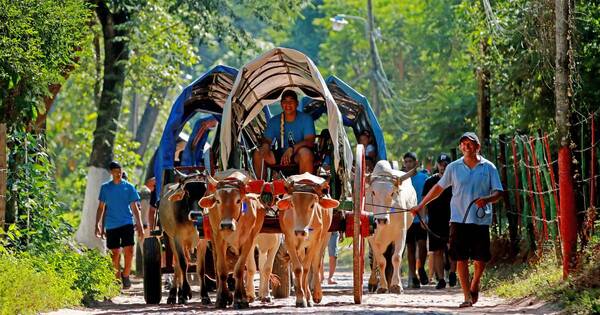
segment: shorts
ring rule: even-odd
[[[421,240],[427,240],[427,231],[422,227],[420,223],[412,223],[410,227],[407,232],[406,239],[406,243],[409,244],[413,244]]]
[[[275,164],[281,164],[281,159],[287,148],[281,148],[273,151],[273,152],[275,159]],[[290,160],[290,163],[294,164],[294,156],[293,154]]]
[[[332,232],[328,244],[328,251],[329,257],[336,257],[337,259],[338,253],[338,247],[339,233],[337,230],[336,232]]]
[[[450,256],[454,261],[474,260],[486,262],[491,259],[489,225],[465,224],[452,222],[450,226],[450,246],[449,250]]]
[[[106,243],[108,249],[116,249],[134,245],[134,227],[131,223],[127,225],[112,229],[106,229]]]
[[[439,222],[431,220],[431,216],[428,225],[431,232],[427,231],[428,232],[429,240],[428,247],[430,251],[434,251],[443,250],[447,248],[449,237],[449,221],[443,222]],[[430,232],[436,233],[434,235]]]

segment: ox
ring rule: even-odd
[[[212,240],[217,278],[217,287],[216,308],[224,308],[233,300],[233,305],[235,309],[248,308],[249,303],[244,284],[244,267],[253,248],[254,242],[262,227],[265,214],[264,207],[257,199],[257,195],[245,192],[251,180],[245,171],[235,170],[229,170],[216,173],[213,177],[207,176],[209,182],[208,190],[211,194],[202,198],[199,203],[201,207],[207,209],[212,233]],[[229,271],[227,257],[228,250],[237,257],[233,270],[235,282],[235,288],[233,299],[227,287],[227,279]],[[253,287],[252,282],[248,285]]]
[[[281,242],[281,234],[269,233],[260,233],[256,239],[254,245],[259,251],[259,257],[258,262],[260,277],[259,288],[259,292],[258,296],[261,302],[266,303],[270,303],[272,299],[269,289],[269,283],[272,277],[271,276],[274,260]],[[256,271],[256,265],[254,255],[249,255],[247,263],[247,294],[251,301],[255,299],[255,295],[253,283],[254,275]]]
[[[409,178],[414,174],[415,170],[406,173],[392,169],[388,161],[382,160],[376,164],[372,173],[367,177],[366,202],[366,209],[374,213],[377,225],[374,234],[368,240],[373,252],[373,264],[369,281],[369,285],[377,286],[376,266],[381,272],[377,293],[386,293],[388,289],[388,283],[386,278],[383,274],[386,264],[384,253],[390,244],[394,243],[394,251],[392,260],[393,270],[389,291],[393,293],[403,293],[400,275],[400,270],[402,255],[404,249],[407,230],[413,220],[413,215],[407,210],[417,205],[416,193]]]
[[[301,175],[290,176],[286,182],[287,195],[276,203],[280,211],[279,220],[281,229],[285,237],[285,244],[288,250],[294,274],[296,301],[296,307],[312,306],[311,295],[308,283],[308,273],[312,270],[314,291],[312,295],[312,300],[316,303],[320,303],[322,296],[321,282],[319,278],[323,255],[318,255],[323,252],[328,239],[328,231],[332,221],[333,209],[339,206],[339,202],[324,195],[323,191],[328,188],[327,182],[322,178],[313,175],[307,172]]]
[[[189,212],[197,207],[197,202],[204,195],[206,188],[202,174],[185,175],[177,171],[179,182],[167,188],[159,205],[160,225],[168,238],[171,249],[174,254],[175,272],[175,285],[170,289],[167,304],[173,304],[177,301],[180,304],[185,304],[191,297],[191,290],[187,278],[187,269],[190,258],[190,253],[191,249],[198,246],[199,251],[205,249],[199,241],[199,237],[196,229],[193,223],[189,218]],[[203,293],[208,296],[207,292]]]

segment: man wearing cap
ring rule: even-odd
[[[424,267],[426,263],[427,255],[427,232],[422,226],[419,217],[415,215],[413,222],[407,231],[406,240],[406,246],[409,274],[409,287],[414,288],[420,288],[420,284],[425,285],[429,283],[429,278]],[[425,173],[418,171],[411,178],[411,182],[416,192],[418,203],[422,198],[423,187],[427,176]],[[410,171],[418,166],[417,154],[413,152],[408,152],[403,155],[404,171]],[[420,214],[426,224],[427,217],[423,210]],[[421,261],[418,270],[418,278],[417,275],[417,260]]]
[[[452,194],[452,189],[448,186],[438,198],[430,202],[427,206],[429,234],[429,251],[433,253],[432,258],[433,267],[432,269],[436,277],[437,281],[436,289],[442,289],[446,287],[444,275],[444,255],[447,251],[447,243],[449,235],[450,205]],[[429,177],[424,183],[423,194],[426,195],[439,181],[443,175],[448,164],[452,162],[450,155],[442,153],[437,159],[436,166],[438,172]],[[456,276],[455,272],[456,266],[452,260],[449,277],[449,286],[454,287],[456,283]]]
[[[469,307],[476,303],[478,299],[480,279],[484,271],[486,262],[491,258],[489,229],[492,219],[492,209],[491,204],[497,202],[502,196],[503,189],[496,167],[489,161],[480,155],[480,142],[477,136],[471,132],[466,132],[459,140],[461,150],[463,157],[451,163],[447,166],[443,176],[418,205],[412,208],[411,212],[415,214],[422,210],[425,206],[442,194],[445,189],[452,186],[451,211],[449,239],[451,257],[457,261],[457,269],[465,300],[458,307]],[[469,271],[469,259],[474,261],[475,270],[471,281]]]
[[[300,173],[308,172],[313,173],[313,164],[314,156],[312,150],[315,139],[315,129],[314,122],[311,116],[303,112],[297,111],[298,99],[296,92],[292,90],[287,90],[282,93],[281,100],[282,113],[274,116],[268,121],[264,136],[260,148],[253,153],[253,165],[258,178],[264,178],[263,173],[263,164],[272,165],[280,164],[284,166],[294,163],[298,163]],[[270,146],[277,143],[277,149],[273,151]]]
[[[119,163],[112,161],[109,166],[112,178],[112,180],[102,184],[99,196],[99,204],[96,219],[96,236],[99,237],[106,235],[107,248],[111,251],[111,255],[117,278],[122,280],[123,288],[128,289],[131,285],[129,278],[133,256],[134,234],[134,216],[136,221],[135,228],[139,236],[143,236],[143,229],[140,211],[137,204],[140,200],[139,194],[133,185],[122,178],[122,169]],[[122,274],[120,271],[120,260],[121,248],[123,249],[125,265]]]

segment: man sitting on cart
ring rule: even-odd
[[[303,112],[297,111],[298,101],[298,95],[292,90],[285,90],[282,94],[281,99],[282,113],[274,116],[268,122],[260,148],[253,155],[253,165],[257,175],[260,178],[265,178],[263,166],[271,166],[279,164],[282,166],[288,166],[292,164],[298,164],[300,174],[307,172],[314,173],[314,167],[313,163],[314,157],[312,150],[315,139],[315,129],[314,122],[311,116]]]

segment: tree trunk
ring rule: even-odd
[[[133,92],[131,101],[130,105],[130,109],[128,123],[128,128],[132,135],[136,135],[137,131],[138,123],[139,104],[138,103],[138,94],[135,92]]]
[[[103,243],[95,237],[95,220],[98,203],[98,197],[101,183],[109,179],[108,165],[114,156],[113,148],[118,127],[117,123],[120,115],[123,91],[123,85],[126,73],[125,65],[129,57],[129,51],[126,38],[128,34],[126,28],[121,26],[129,20],[129,15],[127,11],[110,12],[105,2],[99,1],[96,9],[96,13],[102,26],[104,45],[103,85],[98,108],[98,115],[90,159],[82,219],[76,237],[78,241],[89,247],[104,249]]]
[[[160,105],[162,101],[165,97],[167,93],[168,89],[163,87],[161,91],[153,91],[149,97],[147,102],[139,125],[136,132],[135,141],[140,144],[137,150],[137,154],[143,158],[147,148],[152,132],[157,120],[160,109]],[[154,95],[159,94],[160,98],[156,102]]]
[[[555,0],[556,35],[555,86],[556,118],[559,140],[559,155],[558,159],[559,169],[559,190],[560,208],[559,221],[563,252],[563,278],[566,279],[575,262],[575,255],[577,243],[577,222],[571,165],[571,158],[569,126],[571,101],[570,69],[569,71],[570,60],[569,55],[571,34],[570,29],[570,11],[573,7],[569,0]]]
[[[478,122],[478,135],[482,142],[482,145],[487,147],[490,143],[490,113],[491,109],[490,92],[490,82],[489,84],[490,73],[488,69],[486,69],[484,65],[477,68],[478,96],[477,100]],[[483,59],[486,57],[487,51],[487,44],[483,38],[480,42],[480,51]]]
[[[7,181],[8,164],[7,166],[7,127],[5,123],[0,123],[0,228],[4,229],[6,210]]]

